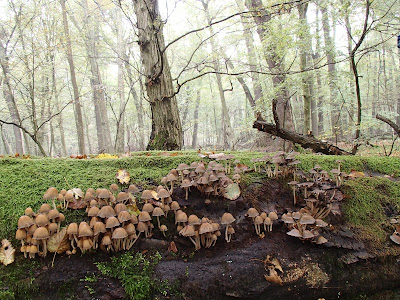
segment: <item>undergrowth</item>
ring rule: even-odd
[[[139,252],[134,255],[128,252],[112,257],[110,262],[100,262],[96,263],[99,270],[103,275],[116,278],[120,281],[126,293],[131,300],[139,300],[152,299],[153,295],[160,294],[167,296],[168,282],[165,281],[161,282],[153,278],[154,269],[155,267],[161,259],[161,255],[157,252],[153,255],[147,257]]]

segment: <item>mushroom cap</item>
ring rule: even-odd
[[[105,233],[106,231],[106,227],[104,223],[102,222],[96,222],[93,227],[93,232],[95,236],[101,233]]]
[[[167,182],[172,182],[177,180],[177,176],[171,173],[170,172],[167,176]]]
[[[315,225],[318,227],[327,227],[329,224],[321,219],[316,219],[315,221]]]
[[[301,233],[300,233],[298,229],[295,228],[291,230],[292,231],[287,232],[287,235],[300,238],[301,237],[303,237]]]
[[[44,214],[40,214],[36,216],[35,221],[35,222],[38,227],[42,227],[47,225],[49,222],[49,221],[48,217]]]
[[[173,201],[171,204],[170,208],[175,211],[179,210],[180,208],[179,203],[177,201]]]
[[[154,206],[150,203],[145,203],[142,209],[142,211],[145,211],[149,213],[153,212],[154,208]]]
[[[251,207],[253,208],[249,208],[247,214],[248,216],[253,218],[260,215],[259,214],[259,213],[255,208]]]
[[[107,219],[106,223],[106,227],[107,229],[116,227],[120,225],[120,223],[116,217],[111,217]]]
[[[311,216],[307,214],[303,214],[301,218],[300,219],[300,224],[304,224],[302,225],[309,224],[313,224],[315,223],[315,219]]]
[[[50,187],[45,193],[43,197],[43,201],[44,200],[56,199],[58,196],[58,192],[56,188],[54,187]]]
[[[30,245],[29,249],[29,253],[35,254],[38,253],[38,249],[36,245]]]
[[[170,193],[165,189],[163,188],[159,190],[157,194],[157,197],[160,199],[162,199],[170,197]]]
[[[130,235],[131,235],[136,233],[136,229],[134,225],[131,223],[129,223],[129,224],[124,227],[124,228],[129,236]]]
[[[78,229],[78,233],[79,237],[89,237],[93,236],[93,232],[89,225],[85,222],[81,222]]]
[[[101,244],[105,246],[113,244],[112,243],[112,241],[110,236],[108,235],[104,235],[102,239]]]
[[[291,216],[287,214],[283,214],[281,218],[282,221],[287,224],[294,224],[295,222],[292,216]]]
[[[117,196],[116,201],[119,202],[125,201],[129,199],[129,195],[125,192],[119,192]]]
[[[191,215],[189,215],[188,220],[188,224],[191,225],[200,225],[201,223],[200,219],[195,215],[193,214]]]
[[[302,236],[304,239],[309,239],[314,238],[314,234],[309,230],[304,230]]]
[[[48,239],[49,237],[49,233],[46,227],[40,227],[36,229],[33,235],[33,239],[38,240]]]
[[[183,163],[179,164],[177,168],[175,169],[179,171],[185,170],[190,168],[187,164]]]
[[[188,221],[188,218],[186,213],[182,211],[178,211],[175,217],[176,217],[176,222],[184,223]]]
[[[97,206],[93,206],[92,208],[91,206],[88,212],[88,216],[91,217],[98,216],[99,212],[100,212],[100,210]]]
[[[43,213],[41,214],[47,213],[52,209],[50,205],[47,203],[43,203],[45,204],[42,204],[39,210],[39,213]]]
[[[137,229],[139,232],[143,232],[147,231],[147,225],[143,222],[139,222],[137,225]]]
[[[101,189],[101,190],[98,196],[99,199],[109,199],[110,197],[110,192],[106,189]]]
[[[139,222],[144,222],[151,221],[152,219],[147,211],[143,211],[141,212],[140,213],[138,218],[139,220]]]
[[[258,225],[263,223],[263,220],[261,216],[256,216],[254,220],[254,224]]]
[[[65,221],[65,215],[63,213],[59,213],[59,215],[57,219],[56,218],[56,222],[61,222]]]
[[[97,201],[93,199],[93,200],[90,201],[90,207],[98,206],[98,202]]]
[[[265,225],[269,225],[273,224],[273,220],[269,217],[266,217],[263,222]]]
[[[228,229],[227,233],[230,235],[235,234],[235,231],[233,227],[231,226],[229,226]]]
[[[210,182],[209,181],[207,177],[205,176],[203,176],[198,179],[197,184],[206,185]]]
[[[25,230],[20,228],[16,231],[16,236],[14,237],[18,240],[22,240],[26,238],[27,234]]]
[[[141,198],[147,200],[153,199],[153,196],[152,191],[148,190],[144,190],[142,193],[142,194]]]
[[[128,193],[134,194],[139,192],[139,189],[133,184],[131,184],[128,189]]]
[[[58,226],[57,223],[50,223],[48,226],[48,230],[50,234],[51,234],[57,231],[58,230]]]
[[[393,233],[390,237],[391,240],[395,243],[400,245],[400,235],[399,235],[395,233]]]
[[[98,214],[98,217],[103,218],[108,218],[114,216],[116,216],[116,212],[114,210],[111,206],[103,206],[100,210]]]
[[[127,206],[121,203],[118,203],[114,208],[114,210],[117,216],[120,212],[124,211],[128,211],[127,207],[125,207]]]
[[[214,231],[212,225],[209,223],[203,223],[200,225],[199,234],[209,233],[207,232],[212,232]]]
[[[92,229],[93,228],[96,222],[101,222],[101,221],[98,217],[94,216],[93,216],[90,221],[89,225]]]
[[[64,197],[66,198],[64,199],[68,201],[73,200],[74,196],[72,191],[70,190],[68,190],[65,195]]]
[[[117,184],[114,183],[110,185],[110,191],[114,192],[118,191],[119,188]]]
[[[293,212],[292,215],[293,219],[298,220],[302,217],[302,214],[300,212],[296,211],[297,212]]]
[[[21,216],[18,221],[18,226],[19,230],[21,228],[27,228],[31,226],[31,225],[35,223],[34,222],[32,218],[26,215],[22,216]]]
[[[83,239],[82,248],[83,250],[87,250],[93,247],[93,241],[90,239],[85,239],[84,241]]]
[[[224,213],[221,218],[221,224],[223,225],[227,225],[232,223],[236,220],[231,213]]]
[[[77,223],[70,223],[67,228],[67,234],[70,235],[77,235],[78,233],[78,227]]]
[[[152,214],[153,217],[162,216],[164,216],[165,215],[163,209],[159,207],[155,207]]]
[[[118,215],[118,219],[120,223],[129,221],[131,220],[131,216],[129,212],[127,211],[121,211]]]
[[[204,173],[206,171],[205,168],[204,164],[203,163],[199,163],[195,169],[195,173]]]
[[[193,235],[195,235],[195,231],[193,226],[192,225],[188,225],[183,228],[183,229],[179,231],[179,234],[185,237],[195,236]]]
[[[165,232],[169,230],[168,229],[166,225],[162,224],[159,229],[160,229],[161,232]]]
[[[272,222],[276,220],[278,220],[278,216],[277,213],[272,211],[272,212],[269,213],[268,216],[271,220]]]
[[[132,214],[131,217],[131,223],[135,225],[136,224],[138,224],[138,220],[136,215],[134,214]]]
[[[112,235],[112,239],[122,239],[127,237],[128,235],[127,231],[124,228],[120,227],[114,230]]]
[[[218,223],[214,222],[212,223],[211,224],[212,228],[213,226],[213,230],[214,232],[219,230],[220,229],[220,225]]]
[[[32,208],[31,207],[27,207],[29,208],[26,208],[24,213],[26,216],[30,216],[30,217],[34,215],[34,212]]]
[[[328,240],[324,237],[322,235],[318,236],[318,237],[316,241],[316,244],[323,244],[328,242]]]

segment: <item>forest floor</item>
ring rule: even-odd
[[[288,236],[286,226],[281,222],[274,223],[273,230],[262,237],[256,235],[252,221],[244,215],[249,207],[255,207],[261,211],[275,211],[280,215],[294,209],[292,194],[287,184],[288,178],[271,179],[262,174],[252,174],[241,183],[242,194],[235,202],[213,197],[209,205],[204,202],[205,198],[196,191],[191,192],[188,202],[184,200],[184,190],[176,189],[172,197],[185,207],[188,215],[194,212],[200,217],[206,216],[217,221],[224,212],[229,211],[235,216],[235,233],[230,243],[220,240],[213,247],[196,251],[189,240],[176,234],[173,215],[164,221],[170,229],[165,239],[157,230],[151,239],[140,239],[128,253],[111,255],[100,251],[73,255],[56,255],[52,267],[53,255],[28,261],[17,249],[15,264],[0,267],[0,299],[151,299],[323,299],[399,299],[400,265],[400,247],[388,240],[393,229],[387,220],[400,215],[400,160],[396,158],[370,159],[360,164],[355,158],[346,158],[344,165],[348,172],[352,169],[364,172],[364,176],[346,181],[341,190],[344,196],[340,204],[342,215],[338,217],[329,216],[326,221],[332,224],[326,232],[330,244],[318,245]],[[77,165],[84,164],[90,175],[97,167],[118,169],[119,165],[123,165],[133,174],[133,167],[144,162],[113,161],[88,163],[69,160],[58,163],[60,170],[67,165],[71,173]],[[278,273],[282,280],[282,285],[267,281],[264,276],[268,274],[263,261],[269,256],[279,261],[283,271]],[[317,163],[327,168],[335,158],[307,155],[302,157],[303,168],[307,169]],[[160,174],[178,163],[179,157],[155,158]],[[146,174],[141,181],[143,186],[157,186],[159,178],[152,180],[144,178],[152,175]],[[83,218],[84,214],[76,211],[66,214],[68,220]],[[11,168],[18,167],[19,162],[9,161],[2,164]],[[99,180],[96,176],[86,178],[89,187]],[[2,233],[15,232],[14,220]],[[61,172],[72,185],[76,186],[68,172]],[[168,251],[172,240],[176,245],[178,252]],[[48,170],[34,165],[35,174]],[[31,162],[22,162],[29,169]],[[47,161],[41,161],[39,165],[46,165]],[[3,190],[7,183],[3,178]],[[108,179],[102,178],[101,185]]]

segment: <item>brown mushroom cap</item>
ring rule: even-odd
[[[67,234],[70,235],[77,235],[78,233],[78,227],[77,223],[70,223],[68,226],[67,230]]]
[[[43,204],[42,204],[39,210],[39,214],[40,213],[44,214],[49,212],[52,208],[49,204],[45,203]]]
[[[248,216],[254,218],[260,215],[259,214],[259,213],[255,208],[251,207],[253,208],[249,208],[247,214]]]
[[[131,223],[129,223],[129,224],[124,227],[124,228],[126,231],[128,235],[136,234],[136,230],[135,226]]]
[[[110,197],[110,192],[106,189],[102,189],[99,194],[98,197],[100,199],[109,199]]]
[[[135,194],[139,192],[139,189],[133,184],[131,184],[128,189],[128,193]]]
[[[50,187],[45,193],[43,197],[43,201],[44,200],[56,199],[58,196],[58,192],[56,188],[54,187]]]
[[[185,178],[182,183],[181,186],[183,188],[187,188],[192,186],[193,185],[191,181],[189,180],[191,179]]]
[[[163,224],[164,225],[161,225],[159,229],[160,229],[161,232],[165,232],[168,231],[167,226]]]
[[[110,191],[114,192],[118,191],[119,188],[117,184],[114,183],[110,185]]]
[[[155,207],[157,208],[154,208],[152,215],[154,217],[160,216],[164,216],[165,215],[163,209],[159,207]]]
[[[148,190],[144,190],[142,194],[141,199],[148,200],[149,200],[154,198],[152,192],[153,191]]]
[[[30,216],[30,217],[34,215],[34,212],[32,208],[31,207],[27,207],[29,208],[26,208],[24,213],[26,216]]]
[[[160,200],[161,199],[167,198],[171,196],[169,192],[163,188],[162,188],[158,191],[157,196]]]
[[[233,223],[236,219],[234,218],[232,214],[228,213],[224,213],[222,216],[221,220],[221,224],[223,225],[227,225]]]
[[[78,233],[79,237],[89,237],[93,236],[93,232],[89,225],[85,222],[81,222],[78,229]]]
[[[179,164],[177,168],[175,169],[179,171],[185,170],[190,168],[187,164],[183,163]]]
[[[199,234],[205,234],[203,233],[213,232],[213,228],[211,224],[209,223],[202,223],[199,229]]]
[[[134,224],[138,224],[138,220],[136,215],[134,214],[132,214],[131,217],[131,223]]]
[[[16,234],[15,238],[18,240],[22,240],[26,238],[27,234],[25,230],[20,228],[20,230],[19,228],[16,232]]]
[[[49,237],[49,233],[46,227],[40,227],[38,228],[37,228],[33,235],[33,239],[38,240],[48,239]]]
[[[102,239],[101,244],[105,246],[111,245],[112,243],[111,237],[108,235],[104,235]]]
[[[315,225],[318,227],[328,227],[326,226],[330,225],[321,219],[316,219],[315,221]]]
[[[98,202],[97,201],[93,199],[93,200],[90,201],[90,207],[93,207],[98,205]]]
[[[292,231],[287,232],[287,235],[300,238],[301,236],[302,238],[302,235],[299,231],[299,230],[295,228],[291,230]]]
[[[127,231],[124,228],[120,227],[114,230],[112,235],[112,239],[122,239],[127,237],[128,235]]]
[[[31,225],[35,223],[34,222],[32,218],[26,215],[22,216],[21,216],[18,221],[18,228],[27,228],[31,226]]]
[[[304,224],[302,225],[309,224],[313,224],[315,223],[315,219],[312,216],[305,214],[304,213],[300,219],[300,224]]]
[[[259,225],[263,223],[263,218],[262,220],[261,216],[256,216],[254,220],[254,224],[257,225]]]
[[[183,229],[179,231],[179,234],[185,237],[190,237],[195,235],[195,231],[193,226],[192,225],[188,225],[183,228]]]
[[[35,221],[35,222],[38,227],[42,227],[47,225],[49,222],[49,221],[48,217],[44,214],[40,214],[36,216]]]
[[[107,229],[116,227],[120,225],[120,223],[116,217],[111,217],[107,219],[106,223],[106,227]]]
[[[50,223],[48,226],[48,230],[50,234],[51,234],[57,231],[58,230],[58,226],[57,223]]]
[[[121,211],[118,215],[118,219],[120,223],[126,222],[131,220],[131,216],[129,212],[127,211]]]
[[[188,218],[186,213],[182,211],[178,211],[176,215],[176,222],[184,223],[188,221]]]
[[[191,225],[200,225],[201,223],[200,219],[195,215],[193,214],[189,216],[188,219],[188,224]]]
[[[113,216],[116,216],[116,212],[114,210],[111,206],[103,206],[99,212],[98,215],[98,217],[103,218],[109,218]]]
[[[101,233],[105,233],[106,231],[106,227],[104,223],[100,222],[96,222],[93,227],[93,233],[95,236]]]
[[[282,221],[287,224],[294,224],[295,222],[292,216],[287,214],[283,214],[281,218]]]
[[[171,204],[170,208],[175,211],[179,210],[180,208],[179,203],[177,201],[173,201]]]
[[[100,211],[100,209],[96,206],[94,206],[90,208],[88,212],[88,216],[91,217],[98,216],[98,214]]]
[[[124,211],[128,211],[127,206],[121,203],[118,203],[114,208],[114,210],[117,215],[121,212]]]
[[[72,191],[70,190],[68,191],[67,191],[64,197],[65,197],[65,200],[70,201],[74,199],[74,196]]]
[[[142,211],[145,211],[149,213],[153,212],[154,208],[154,206],[150,203],[145,203],[142,209]]]
[[[278,220],[278,216],[277,213],[272,211],[272,212],[269,213],[268,216],[271,220],[272,222],[276,220]]]
[[[320,237],[319,235],[316,241],[316,244],[323,244],[328,242],[328,240],[324,237],[320,235]]]
[[[140,212],[138,219],[139,219],[139,222],[145,222],[150,221],[152,220],[148,212],[147,211],[144,211]]]
[[[137,225],[137,229],[139,232],[143,232],[147,231],[147,225],[143,222],[139,222]]]
[[[263,222],[265,225],[270,225],[274,222],[273,221],[270,217],[266,217]]]
[[[314,234],[309,230],[304,230],[302,236],[304,239],[309,239],[314,238]]]
[[[125,192],[121,192],[119,193],[118,194],[116,200],[117,202],[121,202],[124,201],[129,200],[129,195]]]
[[[399,245],[400,245],[400,235],[399,235],[395,233],[393,233],[390,237],[391,240],[395,243]]]

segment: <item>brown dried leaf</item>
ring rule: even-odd
[[[170,252],[177,253],[178,251],[177,247],[174,241],[171,241],[169,246],[168,248],[168,252]]]
[[[130,180],[130,175],[128,171],[124,169],[119,169],[117,172],[116,177],[122,185],[123,184],[128,184]]]
[[[268,275],[264,275],[265,279],[270,282],[278,284],[282,286],[283,285],[283,281],[274,269],[270,269],[270,274]]]
[[[240,195],[240,189],[238,184],[234,183],[230,184],[225,188],[225,191],[223,195],[226,198],[230,200],[236,200]]]
[[[81,209],[86,207],[86,203],[81,199],[77,199],[79,200],[74,199],[74,200],[69,202],[68,204],[68,208],[73,209]]]
[[[273,264],[275,268],[276,269],[283,273],[283,270],[277,258],[273,258],[271,262],[271,264]]]
[[[52,253],[56,252],[59,254],[61,254],[65,252],[70,249],[70,245],[67,233],[67,227],[63,227],[59,232],[55,234],[50,237],[47,243],[47,249]]]

